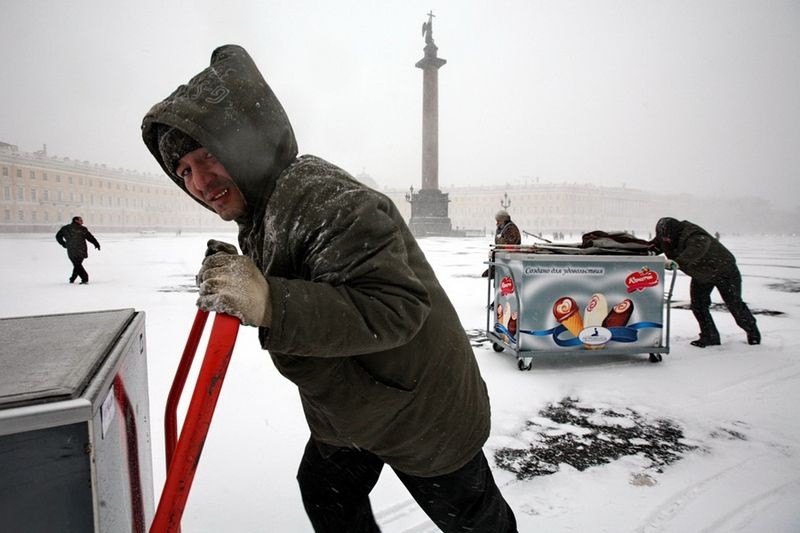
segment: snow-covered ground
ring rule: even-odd
[[[583,458],[606,453],[597,443],[612,441],[601,429],[641,429],[640,436],[626,443],[642,452],[586,468],[555,461],[544,465],[555,473],[528,477],[495,466],[495,476],[517,516],[520,531],[643,532],[800,532],[800,333],[800,237],[729,237],[722,238],[736,255],[743,275],[743,296],[757,314],[764,344],[750,347],[727,311],[714,312],[724,344],[700,350],[687,344],[698,332],[689,310],[672,309],[671,351],[660,364],[649,363],[647,354],[616,356],[597,352],[535,358],[532,372],[519,372],[513,354],[495,352],[485,343],[474,348],[492,401],[493,427],[485,451],[491,461],[517,452],[515,467],[537,463],[534,444],[563,437]],[[125,308],[146,311],[155,493],[159,494],[164,478],[162,421],[165,398],[195,314],[193,280],[209,237],[235,242],[235,233],[212,235],[96,235],[103,246],[84,263],[92,279],[88,286],[67,284],[71,264],[52,236],[0,236],[4,259],[0,264],[0,317]],[[184,532],[310,532],[294,479],[296,468],[308,435],[295,387],[279,375],[259,347],[254,328],[242,328],[183,519]],[[458,310],[466,330],[485,328],[486,281],[480,277],[489,239],[423,239],[422,246]],[[373,494],[373,506],[384,533],[435,531],[387,467]],[[661,463],[646,452],[668,447],[666,434],[646,431],[671,427],[675,453]],[[679,274],[675,289],[675,303],[688,300],[688,278]],[[580,417],[592,421],[594,430],[579,426]],[[558,411],[573,417],[562,421],[551,414]]]

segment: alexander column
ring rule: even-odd
[[[420,191],[414,193],[413,188],[406,198],[411,204],[412,212],[409,225],[415,236],[436,235],[452,235],[451,221],[448,216],[448,195],[441,192],[438,187],[438,71],[447,61],[437,56],[438,49],[434,42],[432,25],[433,13],[429,12],[427,22],[423,23],[422,32],[425,39],[424,56],[415,66],[423,70],[423,110],[422,133],[422,186]]]

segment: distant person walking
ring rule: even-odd
[[[700,335],[697,340],[691,341],[692,345],[702,348],[707,346],[720,344],[720,336],[710,312],[712,290],[716,287],[737,324],[746,332],[748,343],[752,345],[760,344],[761,336],[756,324],[755,318],[741,297],[741,276],[734,256],[720,241],[698,226],[686,220],[681,221],[665,216],[658,221],[654,243],[668,258],[676,262],[679,269],[691,277],[690,287],[691,309],[700,326]]]
[[[92,243],[97,250],[100,250],[100,246],[97,240],[83,224],[83,219],[79,216],[74,216],[71,223],[60,228],[55,237],[58,243],[63,247],[67,249],[68,256],[73,266],[73,270],[68,282],[73,283],[79,276],[81,280],[80,284],[87,284],[89,280],[89,276],[82,263],[88,256],[86,241]]]

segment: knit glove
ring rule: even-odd
[[[233,255],[237,255],[238,253],[236,246],[222,241],[218,241],[214,239],[210,239],[207,243],[207,248],[205,253],[205,257],[208,257],[216,253],[223,253]]]
[[[200,309],[228,314],[237,317],[245,325],[270,327],[272,311],[268,283],[259,269],[249,257],[241,255],[231,255],[227,253],[215,253],[205,259],[197,277],[199,284],[199,297],[196,304]]]

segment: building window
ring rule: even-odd
[[[4,221],[9,222],[10,222],[10,210],[6,209],[4,212]]]
[[[63,191],[57,191],[57,198],[59,202],[63,201],[62,192]]]
[[[3,176],[7,176],[9,175],[9,171],[8,167],[2,167],[2,174]]]
[[[29,175],[29,176],[31,179],[35,179],[36,175],[34,170],[30,170]]]
[[[36,222],[37,220],[37,213],[38,212],[34,211],[32,213],[31,219],[32,217],[32,222]]]
[[[10,186],[4,186],[3,191],[4,189],[4,200],[11,200],[11,193]]]
[[[32,188],[31,191],[31,201],[34,201],[34,203],[37,199],[37,190],[34,188]]]
[[[49,199],[49,192],[46,188],[43,192],[44,196],[44,201],[48,201]]]
[[[19,210],[18,213],[18,220],[20,221],[24,221],[24,212],[21,210]]]
[[[59,184],[61,180],[61,176],[58,174],[56,174],[56,182],[59,182]]]
[[[24,190],[22,186],[18,186],[17,191],[17,200],[20,201],[24,201]]]
[[[48,176],[47,172],[43,172],[42,174],[42,178],[45,182],[46,181],[48,180]]]
[[[21,169],[16,169],[16,176],[18,177],[22,177],[22,173]]]
[[[68,176],[68,183],[71,184],[73,183],[73,176]]]

